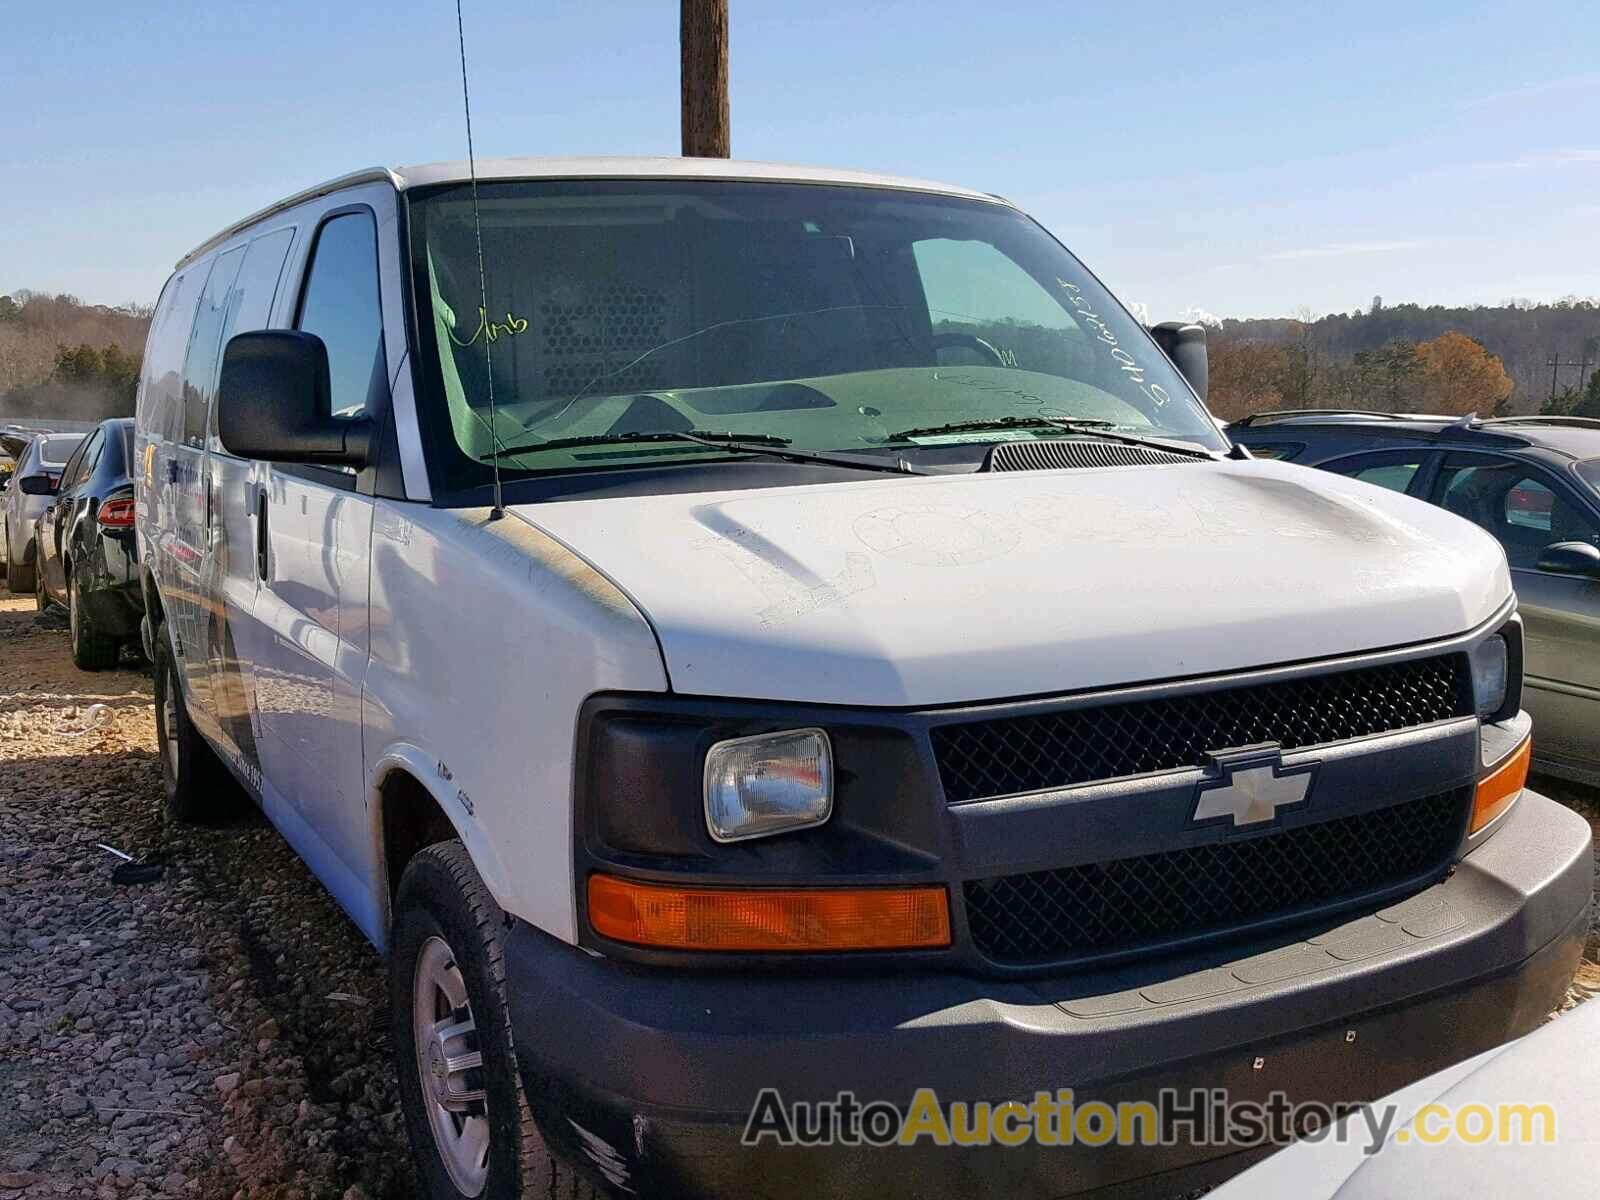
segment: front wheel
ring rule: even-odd
[[[504,985],[503,915],[482,882],[460,841],[449,841],[422,849],[405,868],[396,900],[389,985],[398,1076],[405,1119],[424,1195],[431,1200],[511,1200],[522,1197],[586,1197],[594,1194],[566,1165],[551,1158],[535,1125],[517,1073]]]

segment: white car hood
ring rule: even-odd
[[[514,514],[567,544],[624,589],[655,628],[674,691],[693,694],[874,706],[922,706],[1058,693],[1306,660],[1425,641],[1463,632],[1489,619],[1512,595],[1503,551],[1485,532],[1435,507],[1328,473],[1262,460],[1127,468],[896,478],[730,492],[564,501],[517,507]]]

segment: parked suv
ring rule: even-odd
[[[37,569],[35,531],[37,519],[50,504],[49,498],[59,485],[66,461],[83,438],[84,434],[22,433],[0,433],[0,442],[16,462],[12,484],[0,496],[0,546],[7,588],[14,594],[29,594],[35,591]]]
[[[1158,1100],[1160,1089],[1228,1087],[1235,1099],[1370,1097],[1537,1025],[1564,994],[1586,932],[1593,866],[1587,822],[1524,787],[1530,720],[1520,710],[1522,633],[1503,553],[1484,532],[1418,501],[1234,452],[1205,411],[1203,333],[1162,326],[1163,350],[1052,236],[1003,199],[959,188],[856,173],[714,161],[602,159],[463,163],[358,173],[296,195],[225,230],[180,261],[155,310],[138,398],[137,517],[166,799],[177,816],[203,815],[225,766],[388,957],[399,1085],[423,1192],[432,1197],[543,1195],[576,1169],[608,1193],[700,1197],[1061,1195],[1160,1176],[1172,1188],[1234,1171],[1259,1150],[1204,1144],[873,1148],[872,1144],[922,1087],[949,1101]],[[827,1146],[780,1135],[797,1102],[836,1102],[849,1112]]]
[[[78,446],[63,468],[60,486],[37,521],[38,598],[41,609],[53,601],[68,608],[71,651],[75,664],[86,671],[113,668],[125,643],[139,643],[143,606],[134,533],[134,501],[129,469],[133,456],[133,419],[120,418],[105,421]]]
[[[1526,632],[1526,706],[1536,723],[1535,769],[1589,784],[1600,784],[1600,550],[1600,421],[1569,417],[1452,418],[1345,412],[1313,411],[1256,414],[1231,426],[1229,433],[1255,453],[1328,470],[1434,503],[1484,528],[1498,540],[1506,553]]]

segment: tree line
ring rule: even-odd
[[[1210,334],[1210,407],[1225,420],[1268,409],[1329,407],[1448,413],[1569,413],[1600,418],[1600,301],[1571,298],[1551,305],[1512,300],[1495,307],[1386,306],[1377,298],[1368,311],[1318,317],[1224,320]],[[95,420],[132,413],[140,360],[151,313],[149,305],[86,305],[73,296],[20,290],[0,297],[0,419]],[[1051,359],[1055,338],[1046,338],[1027,359]],[[1050,364],[1071,375],[1071,363]]]
[[[1514,300],[1498,307],[1385,306],[1376,298],[1370,311],[1311,318],[1222,321],[1211,333],[1211,408],[1227,420],[1266,409],[1336,407],[1388,411],[1521,414],[1543,411],[1600,415],[1600,302],[1572,298],[1550,305]]]
[[[93,421],[132,414],[143,348],[151,310],[141,305],[110,306],[87,305],[68,294],[51,295],[23,290],[0,297],[0,419]]]

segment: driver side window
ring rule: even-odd
[[[1512,460],[1479,456],[1455,456],[1445,462],[1436,487],[1437,502],[1446,509],[1476,523],[1498,538],[1505,550],[1509,564],[1514,569],[1533,570],[1546,546],[1565,541],[1581,541],[1600,548],[1600,530],[1588,514],[1554,489],[1542,474]]]
[[[77,477],[80,464],[85,460],[86,453],[95,439],[91,438],[80,444],[70,457],[63,468],[59,492],[63,493],[70,489]]]

